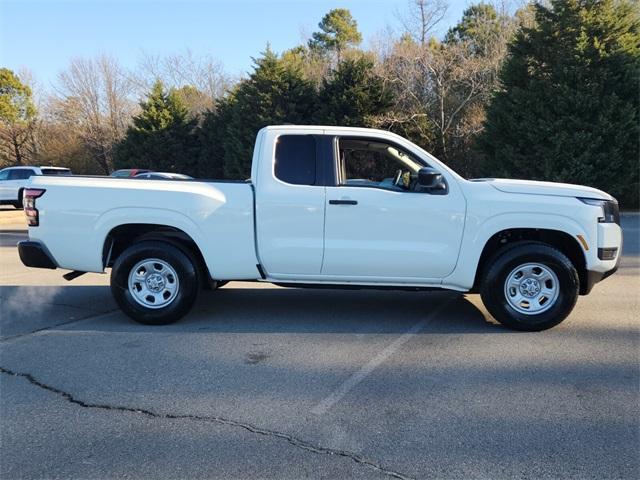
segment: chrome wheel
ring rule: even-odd
[[[180,288],[177,274],[173,267],[165,261],[155,258],[149,258],[139,262],[131,269],[128,279],[128,288],[134,300],[139,304],[147,308],[158,309],[169,305],[176,297]]]
[[[520,313],[527,315],[533,315],[542,313],[548,310],[554,305],[558,298],[560,290],[559,282],[557,276],[550,268],[543,264],[537,263],[528,263],[519,266],[512,270],[506,279],[504,286],[504,294],[507,301],[511,307]]]

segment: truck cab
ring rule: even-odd
[[[253,165],[252,176],[255,180],[257,252],[263,268],[273,279],[299,282],[307,280],[340,282],[437,284],[455,268],[463,234],[466,203],[455,174],[409,144],[377,131],[337,128],[333,130],[296,129],[284,134],[279,130],[267,128],[261,132],[263,144],[274,147],[263,149]],[[436,173],[432,185],[423,185],[431,171]]]

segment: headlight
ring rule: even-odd
[[[589,205],[601,207],[602,211],[602,215],[598,219],[598,223],[613,223],[620,224],[619,208],[618,204],[616,200],[604,200],[588,198],[577,198],[582,202]]]

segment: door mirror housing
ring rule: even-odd
[[[418,182],[419,186],[428,191],[432,191],[437,190],[442,191],[446,190],[446,184],[443,177],[441,173],[431,167],[422,167],[418,172]]]

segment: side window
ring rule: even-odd
[[[316,185],[316,141],[314,137],[310,135],[282,135],[277,139],[275,151],[275,159],[274,170],[276,178],[286,183],[298,185]]]
[[[14,169],[16,170],[11,170],[9,176],[9,180],[24,180],[29,178],[36,173],[33,170],[29,169]]]
[[[8,178],[8,177],[10,170],[4,170],[0,171],[0,181],[9,179]]]
[[[41,170],[43,175],[50,176],[71,175],[71,171],[67,169],[50,169],[42,168]]]
[[[416,190],[418,172],[424,165],[408,153],[391,144],[371,139],[357,138],[340,138],[338,146],[339,157],[338,162],[339,181],[340,185],[375,187],[403,191]]]

